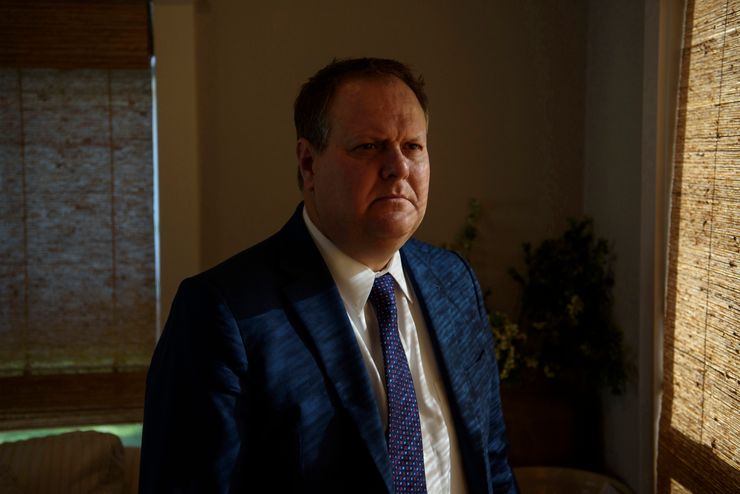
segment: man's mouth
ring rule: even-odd
[[[374,202],[411,202],[406,196],[398,194],[390,194],[376,198]]]

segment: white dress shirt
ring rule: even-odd
[[[387,406],[383,355],[376,316],[368,300],[375,278],[389,272],[396,281],[396,298],[399,334],[410,368],[419,410],[424,455],[425,473],[428,493],[466,493],[463,470],[452,417],[424,319],[411,284],[407,282],[399,252],[395,253],[384,270],[377,272],[344,254],[313,224],[304,208],[303,217],[309,232],[328,267],[337,286],[363,358],[371,383],[384,429],[387,429]]]

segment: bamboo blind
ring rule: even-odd
[[[678,123],[672,198],[664,352],[664,391],[660,424],[658,462],[658,492],[728,493],[740,491],[740,405],[738,397],[740,378],[740,277],[737,266],[740,261],[740,9],[740,0],[688,0],[678,110]]]
[[[151,44],[148,27],[147,0],[0,0],[0,66],[57,68],[148,69]]]
[[[105,421],[105,409],[112,409],[114,416],[127,407],[140,411],[143,405],[143,374],[154,348],[156,296],[155,277],[151,74],[148,66],[147,13],[145,1],[56,1],[24,2],[1,0],[0,5],[0,428],[35,425],[33,417],[46,417],[41,423],[63,422],[60,415],[93,415]]]
[[[0,374],[86,372],[147,366],[155,333],[154,258],[152,192],[151,92],[148,71],[28,69],[0,69],[0,170],[3,191],[0,205]]]

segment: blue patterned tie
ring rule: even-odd
[[[388,273],[375,279],[369,300],[374,308],[378,321],[384,359],[388,409],[387,443],[392,467],[392,476],[396,494],[407,493],[426,493],[426,486],[423,450],[419,414],[412,378],[404,350],[399,336],[393,277]]]

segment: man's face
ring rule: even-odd
[[[356,79],[344,82],[338,89],[328,113],[330,129],[327,146],[320,154],[304,139],[299,140],[297,149],[299,162],[304,181],[304,199],[309,215],[318,228],[343,252],[375,269],[380,269],[393,253],[402,246],[420,225],[426,209],[430,169],[427,147],[427,124],[425,115],[412,90],[398,78]]]

